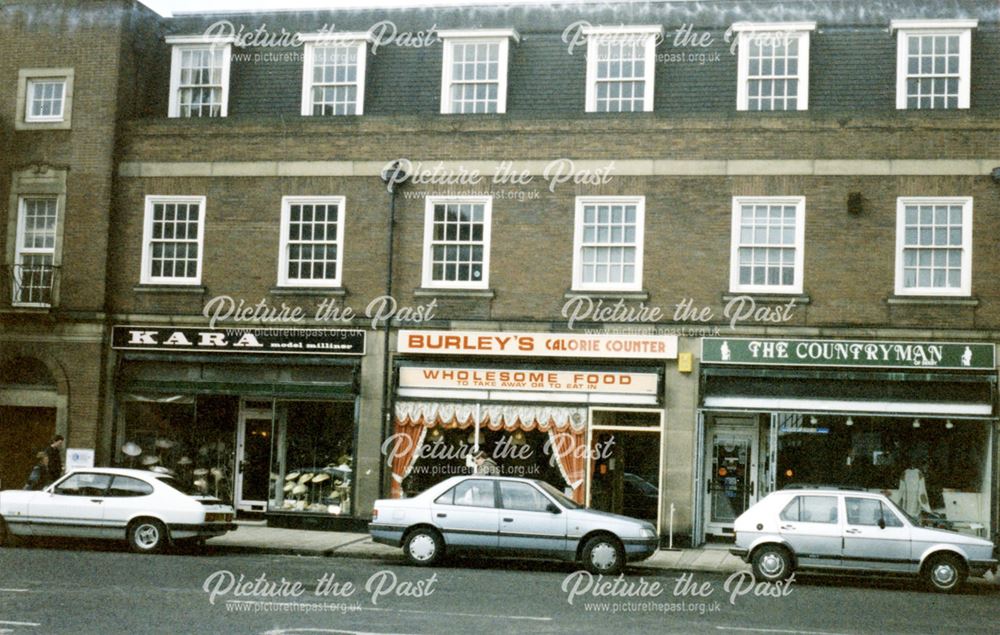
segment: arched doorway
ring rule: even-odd
[[[5,489],[19,488],[23,485],[35,461],[35,453],[47,446],[56,431],[58,396],[56,382],[46,365],[38,359],[23,357],[7,358],[0,363],[0,488]]]

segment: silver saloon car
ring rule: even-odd
[[[40,491],[12,490],[0,492],[0,546],[13,537],[48,536],[126,540],[133,551],[144,553],[159,552],[171,543],[182,541],[200,542],[236,529],[233,507],[217,499],[189,492],[172,476],[143,470],[100,467],[74,470]]]
[[[877,493],[829,488],[794,488],[772,492],[735,520],[736,545],[731,551],[752,565],[757,580],[773,582],[785,579],[796,569],[806,569],[922,576],[931,589],[947,593],[957,590],[969,575],[978,576],[998,568],[994,544],[988,540],[951,531],[922,527],[885,496]]]
[[[547,483],[531,479],[471,475],[450,478],[409,499],[386,499],[376,501],[369,529],[374,541],[402,548],[406,557],[414,565],[433,565],[447,553],[466,552],[547,558],[581,563],[590,573],[615,575],[623,571],[626,562],[645,560],[659,548],[656,528],[648,522],[614,514],[585,509]]]

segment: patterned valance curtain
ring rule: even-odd
[[[425,401],[400,401],[395,404],[395,433],[405,435],[407,452],[397,452],[392,458],[392,477],[391,496],[398,499],[402,494],[401,484],[412,469],[421,447],[427,430],[434,427],[475,428],[486,428],[493,431],[539,431],[548,433],[551,449],[561,473],[572,493],[572,499],[581,504],[584,498],[585,438],[587,415],[585,407],[542,406],[534,404],[489,404]]]

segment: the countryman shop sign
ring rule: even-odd
[[[702,343],[702,362],[712,364],[865,367],[878,368],[924,368],[966,370],[993,370],[995,366],[994,344],[940,342],[934,343],[916,342],[851,340],[828,340],[761,338],[703,338]]]
[[[122,350],[140,350],[168,352],[207,352],[261,354],[357,355],[365,355],[365,334],[364,330],[291,328],[240,328],[222,329],[177,327],[114,326],[112,337],[112,348]]]

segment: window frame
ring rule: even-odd
[[[182,52],[186,50],[206,49],[213,50],[218,47],[222,47],[222,66],[220,106],[219,118],[228,117],[228,100],[230,87],[231,51],[233,38],[225,38],[202,36],[168,36],[165,41],[171,48],[170,89],[168,108],[168,118],[196,119],[201,117],[185,117],[180,114],[180,102],[179,98]],[[214,118],[210,116],[205,118]]]
[[[60,122],[64,120],[65,112],[65,102],[66,90],[68,81],[66,77],[50,77],[48,78],[38,77],[27,79],[25,114],[25,123],[43,123]],[[50,115],[48,116],[32,114],[32,106],[35,99],[35,87],[41,84],[62,84],[62,95],[58,102],[59,106],[59,111],[58,115]]]
[[[62,223],[62,197],[56,194],[41,194],[19,193],[17,197],[17,213],[15,221],[14,246],[14,256],[13,265],[15,269],[23,264],[22,259],[23,255],[51,255],[51,285],[49,292],[49,302],[28,302],[17,299],[11,294],[11,305],[18,307],[50,307],[55,305],[56,277],[56,271],[60,265],[58,255],[60,251],[61,234],[60,227]],[[55,223],[53,229],[53,245],[51,249],[31,248],[23,248],[23,240],[25,232],[25,207],[28,199],[42,199],[53,200],[55,207]]]
[[[897,44],[896,89],[896,110],[912,110],[908,106],[907,81],[909,77],[908,72],[908,42],[910,36],[959,36],[959,65],[958,78],[959,82],[957,104],[955,108],[929,108],[925,110],[955,110],[968,109],[970,102],[971,68],[971,31],[978,27],[978,19],[944,19],[940,20],[891,20],[889,33],[896,32]],[[922,110],[919,106],[913,110]]]
[[[936,296],[953,297],[971,297],[972,261],[973,197],[949,196],[902,196],[897,198],[895,256],[895,296],[913,296],[932,297]],[[904,281],[905,219],[905,209],[907,205],[962,205],[962,252],[960,285],[957,289],[945,288],[921,287],[905,288]]]
[[[643,287],[644,244],[645,240],[645,196],[588,195],[576,197],[575,204],[574,225],[572,287],[572,291],[623,291],[628,292],[641,291]],[[634,264],[636,272],[635,279],[632,283],[586,283],[582,280],[583,266],[582,257],[584,208],[589,205],[636,205],[636,234],[635,247],[636,251]]]
[[[749,110],[749,46],[751,37],[763,34],[783,34],[789,37],[795,37],[799,40],[798,65],[798,93],[796,97],[796,111],[808,111],[809,92],[810,33],[816,30],[816,22],[762,23],[735,23],[732,27],[738,38],[737,95],[737,111],[755,112],[785,112],[789,110]]]
[[[806,196],[734,196],[732,200],[731,225],[730,270],[729,292],[734,293],[790,295],[803,293],[804,281],[804,246],[806,215]],[[741,221],[741,207],[748,204],[753,205],[796,205],[794,280],[792,285],[771,285],[739,284],[739,249],[743,246],[740,239]]]
[[[18,75],[16,110],[14,125],[15,130],[71,129],[72,121],[73,88],[75,72],[73,68],[24,68],[19,70]],[[30,103],[33,96],[32,85],[36,83],[58,81],[63,82],[62,111],[59,116],[37,117],[30,116]]]
[[[645,39],[644,64],[644,79],[645,86],[642,110],[633,112],[653,112],[654,106],[656,47],[663,35],[663,25],[643,25],[639,26],[605,27],[584,27],[581,32],[587,39],[585,105],[585,113],[624,114],[618,111],[597,111],[597,74],[598,54],[597,47],[600,43],[617,39],[625,40],[641,37]]]
[[[506,113],[508,89],[508,74],[510,58],[510,40],[520,43],[520,34],[514,29],[454,29],[450,30],[440,30],[436,33],[443,41],[442,64],[442,75],[440,93],[440,114],[477,115],[497,115]],[[455,44],[498,44],[497,99],[497,109],[495,113],[465,113],[454,111],[451,99],[451,87],[454,82],[452,74],[453,58],[453,48]]]
[[[457,289],[484,290],[489,288],[492,214],[492,196],[456,196],[425,196],[424,234],[423,241],[423,254],[421,283],[423,288],[432,289]],[[433,241],[434,207],[438,204],[464,204],[484,204],[483,229],[483,249],[482,268],[483,274],[480,281],[433,281]]]
[[[145,285],[196,286],[201,285],[204,256],[204,234],[207,215],[206,196],[168,195],[146,195],[145,201],[142,246],[140,283]],[[199,218],[197,242],[198,246],[198,255],[196,267],[196,276],[192,278],[171,276],[172,277],[155,277],[151,276],[152,254],[152,237],[153,209],[155,205],[161,203],[190,204],[195,203],[199,205]]]
[[[300,35],[303,45],[303,61],[301,111],[301,116],[320,118],[324,117],[357,116],[364,114],[368,43],[371,38],[370,33],[345,33],[339,34],[326,33],[322,34],[306,34]],[[313,77],[314,56],[316,47],[342,47],[353,48],[357,61],[357,69],[356,80],[353,84],[356,88],[357,96],[354,113],[323,115],[313,114],[312,91],[314,86]]]
[[[344,248],[344,225],[346,197],[341,195],[329,196],[313,196],[297,195],[282,197],[280,227],[278,269],[277,283],[279,287],[298,288],[336,288],[342,286],[343,278]],[[338,256],[336,261],[337,271],[337,276],[333,279],[318,280],[314,279],[290,279],[287,274],[290,221],[290,207],[295,204],[320,204],[325,205],[336,204],[338,208],[336,242]]]

